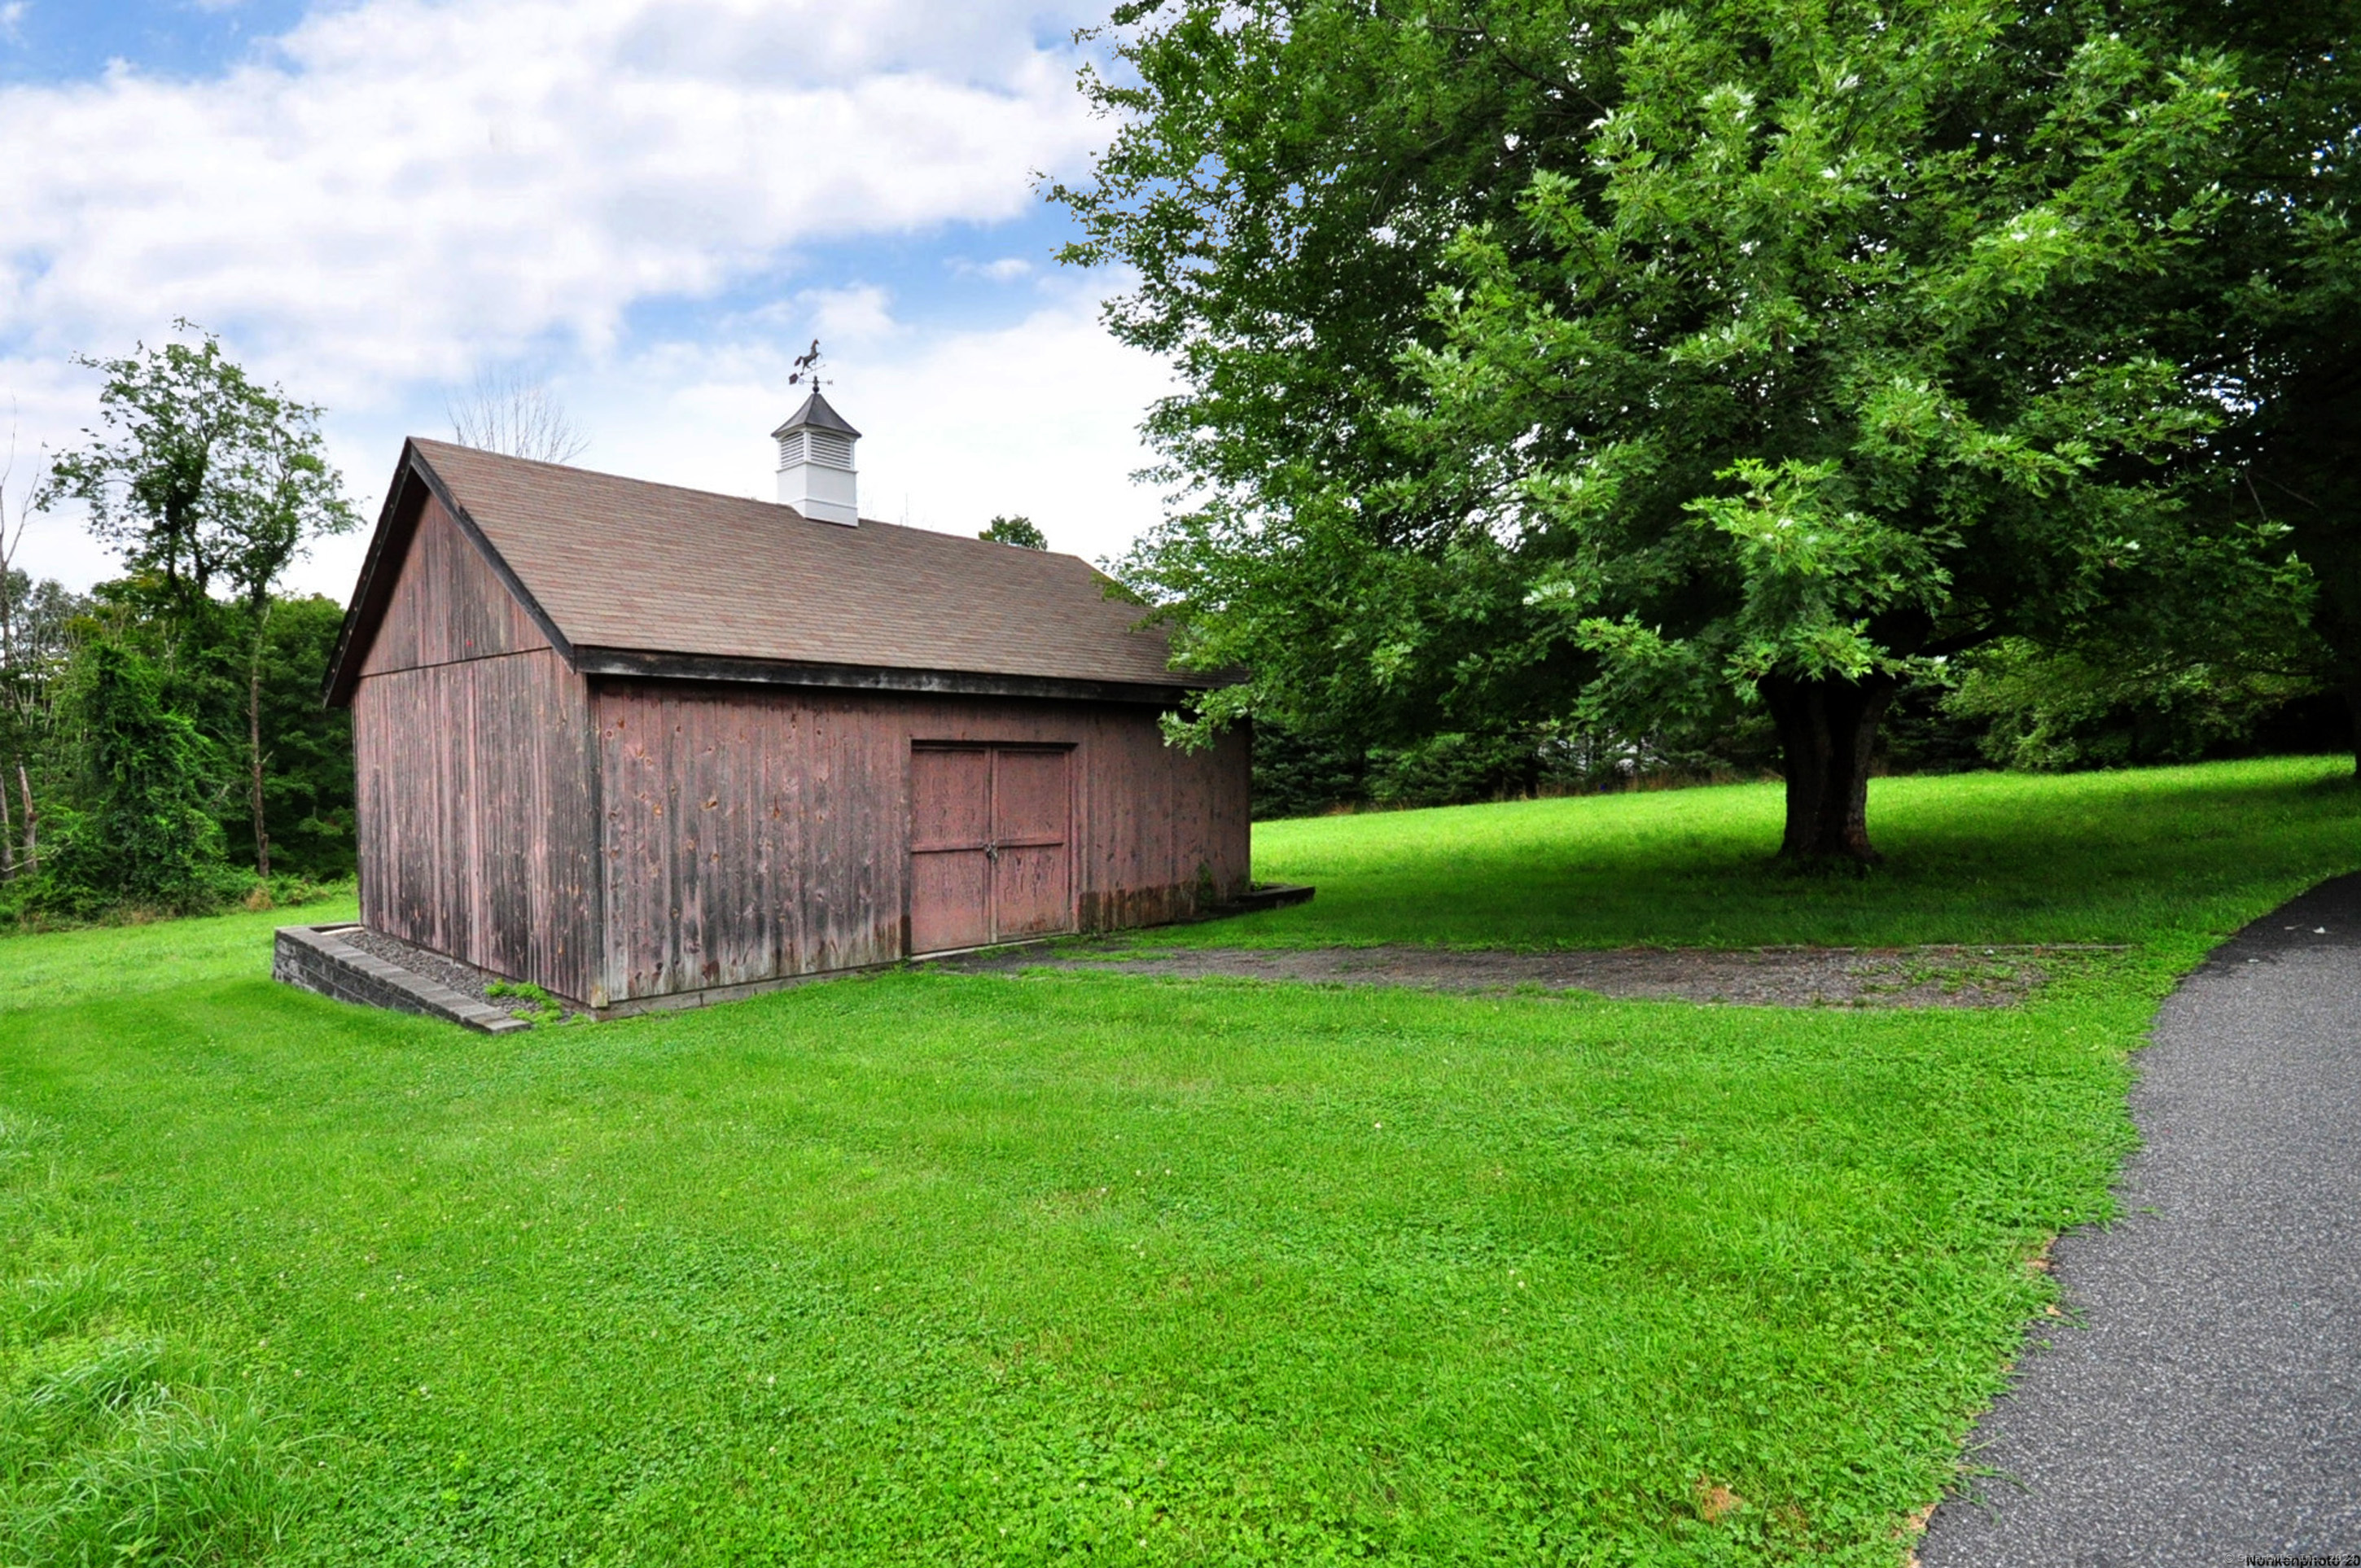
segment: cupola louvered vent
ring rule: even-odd
[[[778,500],[813,521],[856,526],[858,520],[854,448],[860,434],[815,390],[797,412],[772,434],[779,448]]]

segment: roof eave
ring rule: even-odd
[[[576,650],[573,666],[582,674],[646,679],[690,680],[916,694],[1092,701],[1168,707],[1186,707],[1207,690],[1230,681],[1193,677],[1175,671],[1173,679],[1161,682],[1114,681],[987,672],[928,669],[733,657],[635,649],[584,646]]]

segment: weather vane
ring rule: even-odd
[[[791,386],[807,381],[816,396],[823,384],[819,372],[822,361],[819,342],[816,337],[807,352],[796,357],[793,363],[796,368],[788,379]]]

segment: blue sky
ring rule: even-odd
[[[214,73],[246,57],[257,41],[293,27],[307,9],[299,0],[248,0],[243,4],[118,4],[104,0],[7,0],[0,5],[0,16],[6,17],[7,53],[0,58],[0,81],[52,81],[97,77],[115,60],[156,74],[190,76]]]
[[[795,404],[786,361],[818,334],[835,367],[831,397],[861,428],[863,513],[965,532],[1005,510],[1035,516],[1060,549],[1114,554],[1161,510],[1128,476],[1147,460],[1133,430],[1168,371],[1107,339],[1096,317],[1119,279],[1058,269],[1050,258],[1071,225],[1033,190],[1035,170],[1078,175],[1104,132],[1075,93],[1072,28],[1100,20],[1094,6],[928,0],[0,0],[0,401],[14,406],[18,450],[8,511],[41,458],[93,417],[95,378],[71,358],[159,339],[181,314],[216,329],[247,367],[325,406],[332,448],[356,497],[372,507],[405,433],[446,434],[446,407],[485,372],[545,378],[590,439],[583,465],[741,494],[770,493],[768,432]],[[111,569],[69,516],[33,520],[20,564],[83,585]],[[300,586],[343,596],[362,546],[327,544],[300,571]]]

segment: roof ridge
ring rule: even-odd
[[[1170,631],[1153,608],[1126,601],[1111,576],[1083,557],[1061,552],[1012,551],[970,534],[864,519],[857,529],[818,521],[777,502],[491,452],[422,435],[405,444],[404,468],[420,482],[390,494],[354,610],[364,620],[382,609],[373,587],[409,554],[407,515],[422,505],[419,491],[438,496],[522,602],[544,611],[545,633],[555,647],[639,650],[689,663],[718,680],[727,669],[840,666],[1063,683],[1069,696],[1131,690],[1142,701],[1207,683],[1170,664]]]
[[[405,438],[411,444],[467,454],[472,457],[591,477],[706,499],[739,502],[771,509],[818,527],[842,528],[842,524],[820,523],[791,506],[752,495],[738,495],[667,481],[651,479],[604,469],[526,457],[439,438],[412,435]],[[962,533],[862,516],[858,527],[893,530],[989,545],[998,543]],[[1045,557],[1091,562],[1071,552],[1042,550],[1029,553]]]

